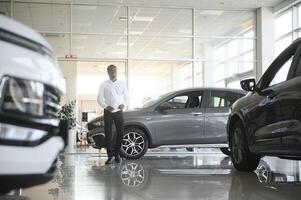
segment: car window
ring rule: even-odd
[[[187,101],[188,100],[188,96],[177,96],[173,98],[168,101],[168,103],[170,103],[173,109],[184,109]]]
[[[171,99],[167,101],[171,105],[173,109],[179,109],[194,108],[198,108],[201,106],[202,98],[202,92],[198,91],[192,91],[194,92],[190,92],[176,96]]]
[[[241,96],[236,93],[232,92],[222,91],[211,91],[211,94],[209,100],[209,107],[213,108],[217,108],[230,107],[237,99],[241,97]]]
[[[283,51],[273,62],[265,72],[260,80],[257,84],[256,87],[262,90],[272,86],[283,82],[292,77],[290,74],[293,69],[292,68],[292,63],[297,61],[294,58],[295,52],[296,54],[297,48],[299,43],[293,43],[293,44]]]
[[[277,84],[281,83],[287,80],[288,74],[293,58],[293,55],[280,69],[276,74],[269,85],[269,87],[270,87]]]

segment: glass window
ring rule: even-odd
[[[173,109],[184,109],[187,101],[188,100],[188,96],[179,96],[175,97],[169,100],[168,103],[170,103]]]
[[[250,11],[237,11],[215,10],[196,10],[195,17],[196,31],[196,35],[201,36],[235,36],[239,35],[246,30],[253,29],[255,26],[255,16],[254,12]]]
[[[190,87],[192,87],[192,63],[183,61],[132,61],[129,65],[129,95],[130,100],[129,100],[131,108],[141,107],[141,105],[149,99],[153,99],[153,97],[159,96],[170,91],[172,91]]]
[[[197,62],[195,63],[195,67],[194,74],[195,72],[194,79],[194,86],[199,87],[203,86],[203,64],[206,64],[203,62]]]
[[[221,91],[211,91],[211,94],[209,102],[209,107],[215,108],[228,107],[232,105],[239,97],[239,95],[237,93]]]
[[[133,58],[152,59],[160,58],[183,59],[191,59],[192,57],[192,39],[190,38],[178,38],[156,37],[149,37],[131,36],[130,43],[131,50],[131,54]]]
[[[276,41],[275,46],[275,56],[277,56],[292,43],[292,35],[290,35],[278,41]]]
[[[8,0],[7,2],[3,1],[5,2],[0,2],[0,15],[4,15],[8,17],[10,17],[11,13],[11,4]]]
[[[126,36],[115,36],[109,35],[105,36],[99,35],[80,35],[74,34],[72,40],[72,53],[76,54],[78,58],[98,58],[96,59],[103,58],[125,58],[127,55],[127,48],[125,44],[126,44],[127,40]]]
[[[192,35],[192,9],[177,9],[155,8],[140,8],[130,7],[130,34],[139,35],[143,34],[154,35]]]
[[[292,31],[292,19],[293,21],[292,14],[292,10],[289,10],[289,11],[282,14],[276,18],[275,23],[275,37],[278,38],[283,35]]]
[[[298,27],[301,27],[301,6],[298,6]]]
[[[280,83],[286,81],[288,74],[293,58],[292,56],[281,68],[276,74],[273,79],[269,86],[272,86]]]
[[[29,3],[14,3],[13,6],[14,11],[13,14],[15,19],[29,26],[38,31],[55,32],[70,32],[70,5],[49,4]]]
[[[201,106],[202,98],[202,93],[201,91],[197,91],[195,92],[190,92],[184,95],[182,94],[171,99],[166,102],[170,103],[172,105],[173,109],[193,108],[198,108]]]
[[[123,62],[77,62],[77,95],[95,95],[95,97],[91,98],[96,101],[96,94],[97,95],[100,84],[104,81],[108,79],[107,70],[107,66],[111,65],[109,64],[113,64],[118,67],[117,68],[117,74],[118,74],[117,78],[120,80],[125,81],[125,63]]]
[[[225,77],[225,72],[224,74],[225,66],[224,64],[221,64],[215,67],[214,68],[214,78],[215,82],[217,82],[224,79]]]
[[[73,18],[72,23],[73,32],[78,33],[104,33],[123,34],[127,34],[127,8],[118,6],[105,6],[83,5],[74,5],[72,14]]]
[[[240,82],[241,81],[233,81],[228,83],[227,84],[227,88],[237,89],[241,89]]]

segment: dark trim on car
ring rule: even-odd
[[[0,40],[25,48],[38,53],[42,55],[46,55],[52,58],[54,58],[54,56],[51,50],[47,48],[43,45],[27,38],[6,30],[0,28]]]

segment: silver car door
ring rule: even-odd
[[[226,143],[227,141],[227,136],[226,129],[227,121],[229,114],[229,110],[230,106],[241,96],[239,94],[234,92],[225,90],[226,91],[220,90],[208,90],[208,102],[206,106],[205,123],[205,127],[204,134],[207,142],[212,143]]]
[[[193,95],[200,95],[198,96],[194,96],[195,99],[198,98],[198,100],[194,101],[191,98],[192,92],[178,95],[168,100],[167,100],[174,108],[163,111],[156,111],[157,113],[156,122],[154,122],[156,126],[156,136],[158,143],[162,145],[165,144],[173,145],[188,144],[194,144],[199,142],[203,136],[204,130],[204,109],[199,107],[202,97],[200,90]]]

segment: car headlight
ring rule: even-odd
[[[94,126],[99,127],[104,127],[104,122],[105,121],[101,120],[96,122],[95,121]]]
[[[33,115],[42,116],[44,113],[43,107],[44,103],[43,99],[44,91],[44,85],[39,82],[10,77],[5,77],[1,83],[2,87],[1,98],[3,98],[2,105],[3,110],[7,111],[23,113],[27,113]]]

